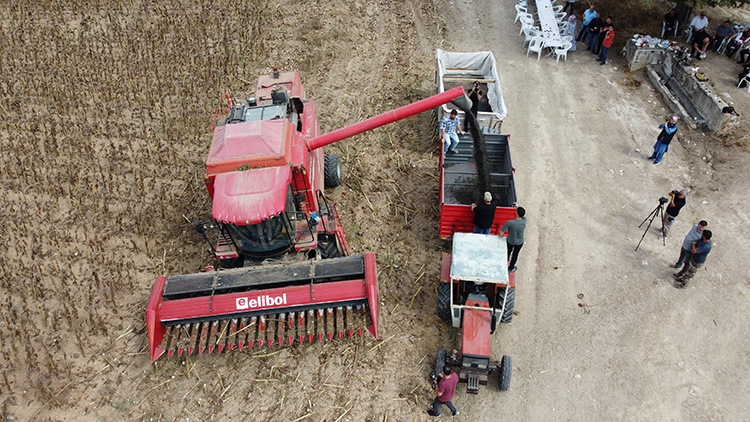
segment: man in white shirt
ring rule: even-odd
[[[709,23],[707,17],[705,16],[705,12],[701,11],[699,15],[695,16],[691,21],[690,26],[693,32],[697,32],[703,29],[708,27]]]

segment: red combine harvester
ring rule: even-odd
[[[378,323],[378,286],[374,254],[348,256],[348,247],[335,205],[327,201],[323,193],[324,187],[336,187],[341,181],[341,169],[338,155],[323,155],[324,146],[458,99],[468,101],[459,87],[321,136],[314,101],[306,97],[298,73],[279,73],[275,68],[273,73],[259,78],[255,96],[238,105],[227,92],[227,106],[220,119],[217,111],[213,140],[206,164],[205,182],[212,201],[212,221],[195,223],[196,229],[208,242],[222,270],[157,278],[146,309],[146,316],[152,362],[164,354],[177,355],[277,345],[289,345],[297,341],[329,340],[362,333],[365,326],[376,338]]]
[[[467,392],[476,394],[479,390],[479,385],[487,383],[491,371],[499,370],[499,387],[501,391],[507,391],[510,385],[511,373],[511,356],[503,356],[500,362],[491,360],[490,348],[491,334],[495,332],[498,323],[508,323],[512,321],[515,296],[515,273],[508,273],[507,264],[507,246],[505,237],[468,233],[455,233],[453,237],[452,253],[443,255],[440,280],[438,288],[438,314],[442,319],[451,320],[454,327],[462,329],[462,342],[460,354],[455,352],[446,357],[446,349],[438,349],[436,361],[436,374],[441,373],[444,365],[449,364],[459,375],[459,380],[467,383]]]

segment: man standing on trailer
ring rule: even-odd
[[[456,131],[462,134],[465,134],[461,129],[457,111],[454,108],[449,115],[444,117],[440,124],[441,138],[445,145],[444,150],[445,153],[449,152],[457,153],[456,148],[459,143],[459,140]]]
[[[471,208],[475,215],[473,220],[474,226],[474,233],[481,234],[490,234],[490,233],[496,210],[496,205],[492,201],[492,196],[490,192],[484,192],[484,202],[478,205],[474,203],[471,204]]]
[[[518,208],[516,210],[516,218],[508,221],[500,228],[499,233],[503,233],[508,230],[507,247],[508,258],[510,261],[508,265],[509,272],[515,272],[517,268],[515,267],[519,252],[523,245],[524,241],[524,233],[527,221],[525,215],[525,209],[517,206],[517,202],[513,204]]]
[[[438,381],[436,397],[433,401],[432,406],[433,407],[426,412],[431,416],[438,417],[441,415],[440,410],[441,405],[446,405],[450,410],[453,416],[457,416],[459,412],[452,403],[451,400],[454,397],[456,388],[459,378],[457,374],[452,372],[451,368],[447,364],[443,369],[443,373],[438,375]]]

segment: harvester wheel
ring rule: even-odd
[[[501,318],[500,323],[511,323],[514,313],[515,292],[515,288],[507,288],[507,298],[505,301],[505,309]],[[502,288],[498,288],[497,301],[497,308],[501,308],[503,304],[504,297],[506,293],[506,289],[501,287]]]
[[[324,160],[324,176],[325,186],[329,188],[333,188],[338,186],[341,184],[342,176],[342,172],[340,160],[338,154],[326,154]]]
[[[504,355],[501,360],[499,380],[499,387],[501,391],[508,391],[510,386],[512,366],[511,361],[511,357],[507,355]]]
[[[446,360],[446,350],[441,348],[442,349],[438,349],[436,357],[435,368],[435,375],[439,375],[443,372],[443,368]]]
[[[451,283],[439,283],[438,290],[438,301],[437,310],[438,316],[442,319],[446,320],[450,319],[451,315],[451,301],[450,297],[451,291]]]

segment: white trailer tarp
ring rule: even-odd
[[[478,111],[480,126],[490,126],[501,123],[508,113],[501,90],[495,59],[491,51],[473,52],[449,52],[437,49],[436,57],[437,67],[437,84],[439,93],[446,91],[446,85],[451,85],[449,89],[459,85],[464,86],[466,91],[473,81],[478,80],[482,86],[486,85],[485,95],[492,111]],[[441,107],[442,113],[448,113],[456,107],[449,103]],[[463,117],[462,111],[458,108],[459,116]]]

